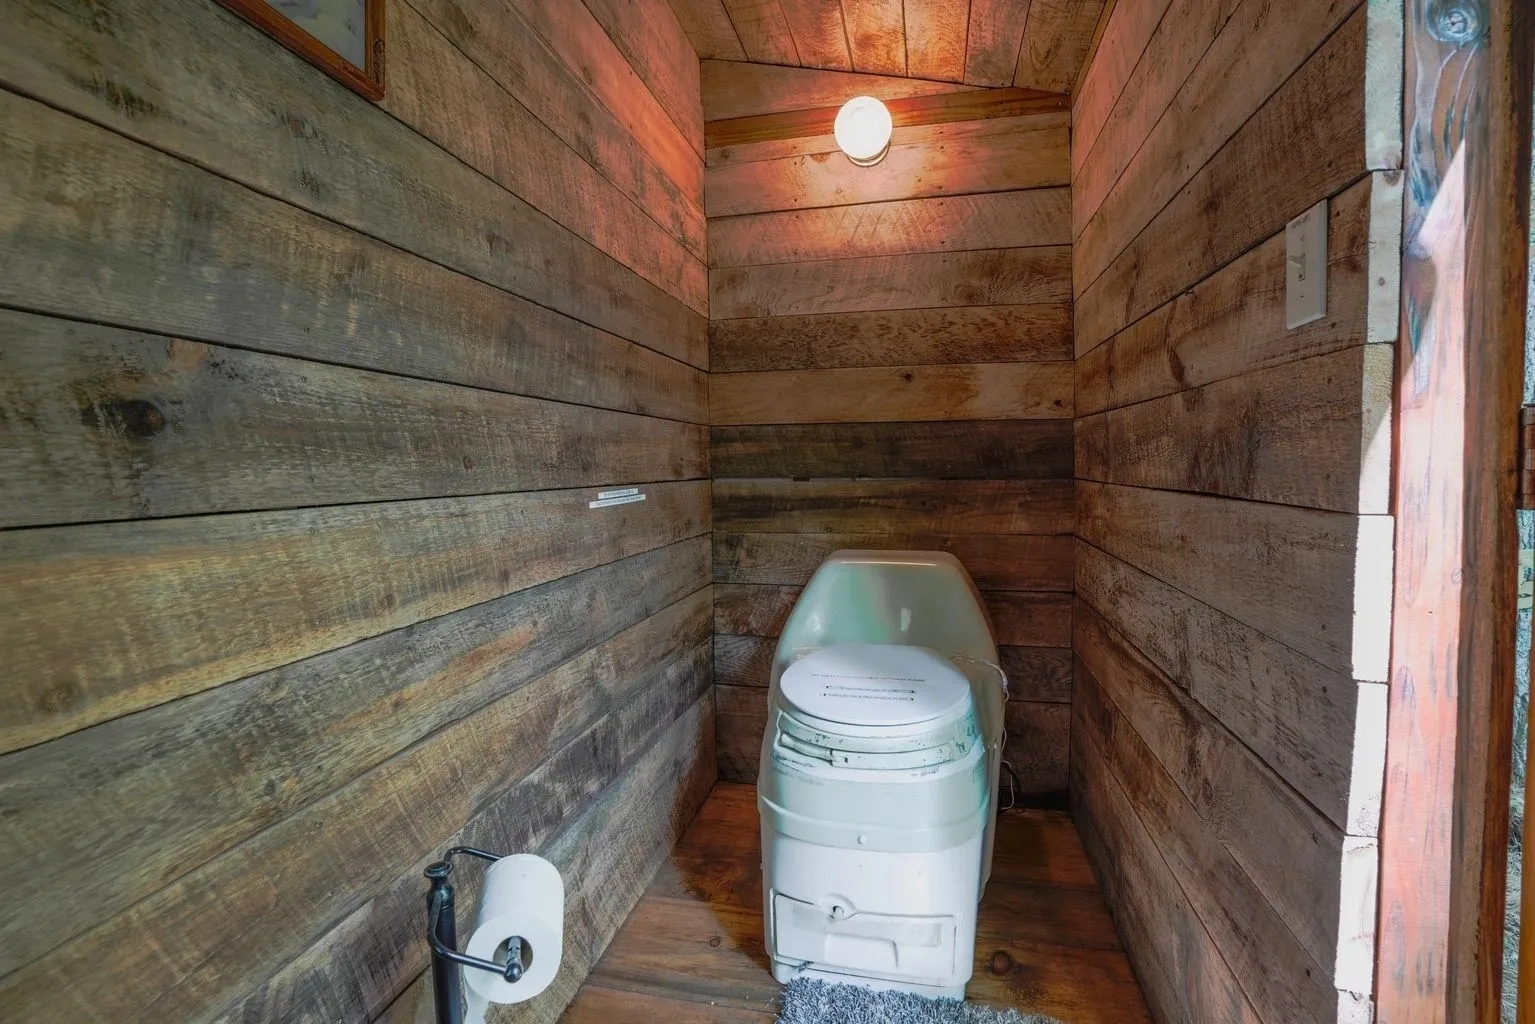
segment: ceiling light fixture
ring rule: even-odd
[[[878,163],[888,151],[893,127],[891,115],[885,105],[878,99],[867,96],[859,96],[850,100],[841,107],[834,122],[834,136],[839,147],[855,165],[870,166]]]

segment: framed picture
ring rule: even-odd
[[[218,0],[222,4],[368,99],[378,101],[384,96],[384,0]]]

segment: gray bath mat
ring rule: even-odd
[[[1061,1024],[1054,1019],[1038,1015],[1023,1015],[1012,1009],[1000,1010],[978,1004],[945,999],[932,999],[904,993],[874,991],[857,986],[826,983],[808,978],[796,978],[785,987],[781,995],[782,1007],[778,1019],[779,1024]]]

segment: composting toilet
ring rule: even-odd
[[[958,559],[941,552],[838,551],[823,561],[796,603],[776,648],[759,776],[766,945],[777,981],[805,975],[828,980],[961,999],[972,971],[977,904],[990,870],[1002,742],[1006,682],[978,591]]]

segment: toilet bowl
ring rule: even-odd
[[[762,832],[766,945],[777,981],[802,976],[958,998],[972,975],[976,906],[989,875],[1002,744],[1005,683],[979,593],[958,560],[939,552],[840,551],[824,561],[795,604],[775,654],[757,792]]]

